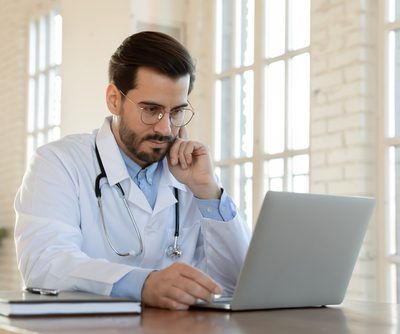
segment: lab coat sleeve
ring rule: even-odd
[[[50,288],[58,288],[62,290],[79,290],[108,295],[116,281],[135,268],[124,264],[112,263],[104,259],[92,259],[81,250],[82,238],[80,227],[79,192],[78,193],[79,178],[72,168],[67,168],[61,158],[47,145],[37,151],[19,189],[15,201],[16,219],[15,238],[18,266],[26,285]]]
[[[236,285],[237,280],[247,252],[251,236],[251,231],[248,225],[244,223],[239,214],[238,214],[231,220],[227,222],[203,218],[201,224],[201,229],[204,245],[204,261],[202,268],[207,274],[217,281],[221,287],[225,296],[232,296]]]

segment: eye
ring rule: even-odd
[[[155,115],[161,113],[162,113],[162,107],[155,105],[142,104],[141,106],[140,104],[141,109],[146,112],[146,113]]]
[[[184,113],[185,112],[185,108],[177,108],[179,109],[175,109],[170,112],[172,118],[173,117],[178,117]]]

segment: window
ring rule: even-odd
[[[308,192],[309,184],[309,76],[309,54],[310,0],[217,0],[216,5],[216,36],[214,148],[217,172],[228,193],[233,196],[245,220],[251,225],[266,191],[270,190],[304,192]]]
[[[37,147],[60,137],[61,84],[60,68],[61,62],[62,20],[61,15],[54,11],[50,13],[32,21],[29,28],[29,72],[28,95],[27,140],[27,160],[28,162],[33,152]]]
[[[385,64],[386,70],[385,85],[386,97],[385,106],[386,106],[384,130],[384,148],[385,172],[384,189],[387,206],[386,215],[386,236],[385,258],[388,277],[387,281],[386,292],[390,300],[399,303],[400,301],[400,89],[400,0],[388,0],[384,28],[384,40],[386,41],[385,54]]]

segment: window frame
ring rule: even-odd
[[[277,158],[284,158],[284,190],[288,189],[288,181],[292,176],[289,170],[289,159],[298,155],[307,154],[310,163],[310,144],[307,148],[301,149],[288,149],[289,134],[288,127],[288,116],[290,106],[288,102],[289,79],[289,61],[294,57],[306,53],[310,54],[311,49],[310,44],[300,49],[294,50],[289,50],[289,20],[287,19],[285,25],[285,50],[284,54],[271,58],[265,57],[265,40],[264,36],[265,26],[265,22],[264,18],[266,5],[264,0],[254,0],[254,36],[260,36],[260,39],[254,41],[254,61],[252,65],[235,67],[235,60],[232,67],[217,74],[215,62],[213,68],[213,78],[214,88],[217,81],[229,77],[234,82],[235,75],[239,75],[249,70],[253,70],[254,80],[254,89],[253,102],[254,110],[259,110],[263,112],[254,112],[253,117],[253,154],[249,157],[232,157],[225,159],[215,160],[215,167],[230,167],[232,172],[235,165],[243,165],[248,162],[252,163],[252,184],[252,200],[253,204],[252,213],[253,228],[263,201],[265,193],[264,182],[265,184],[264,163],[269,160]],[[272,154],[264,153],[264,140],[263,129],[265,108],[264,93],[264,70],[267,65],[280,60],[284,60],[285,64],[285,147],[283,152]],[[215,58],[217,58],[217,52],[216,48],[217,44],[217,4],[213,4],[213,34],[214,38],[213,45]],[[213,117],[213,128],[212,141],[214,148],[214,152],[219,144],[215,135],[215,117]],[[214,113],[216,106],[216,98],[215,89],[213,89],[212,96]],[[286,6],[286,18],[290,16],[289,9],[289,0],[285,0]],[[234,171],[231,174],[231,185],[235,189],[234,179]],[[308,172],[308,190],[310,187],[310,166]],[[234,84],[232,84],[231,93],[231,97],[236,97],[234,93]],[[234,200],[238,198],[236,188],[233,194]],[[234,24],[233,31],[236,31],[236,25],[237,23],[234,19]],[[310,143],[310,130],[308,134]],[[309,70],[309,79],[311,74]]]
[[[389,0],[380,0],[379,11],[379,34],[379,79],[379,94],[378,101],[381,111],[379,115],[378,131],[378,162],[379,160],[377,183],[378,195],[381,200],[377,202],[378,240],[378,298],[383,301],[396,303],[400,303],[400,282],[397,281],[396,276],[395,265],[400,266],[400,255],[395,255],[391,253],[396,246],[393,240],[395,236],[393,229],[396,223],[393,216],[393,207],[391,189],[391,178],[390,148],[400,147],[400,136],[396,137],[389,137],[389,125],[390,119],[389,106],[390,102],[389,87],[389,71],[390,67],[389,60],[389,34],[391,31],[400,30],[400,17],[396,20],[392,22],[389,21]]]
[[[26,147],[26,163],[28,163],[33,153],[37,147],[60,137],[61,99],[61,79],[62,49],[62,17],[58,9],[51,9],[30,19],[28,26],[28,36],[29,52],[27,71],[27,110],[26,115],[27,119],[26,134],[27,132]],[[50,98],[54,98],[59,93],[59,111],[58,122],[52,124],[50,118]],[[50,79],[51,73],[60,78],[60,83],[59,92],[55,91],[56,87],[50,87]],[[50,22],[59,16],[59,27],[61,36],[61,40],[58,42],[55,32],[56,27],[54,22]],[[44,52],[40,44],[40,38],[44,28],[45,41]],[[41,77],[43,81],[42,96],[39,93]],[[57,58],[55,51],[55,46],[59,47],[59,62]],[[39,124],[39,117],[42,117],[42,125]],[[54,130],[54,138],[49,137]],[[50,96],[53,90],[54,97]],[[43,141],[38,141],[41,136]],[[42,108],[39,103],[43,103]]]

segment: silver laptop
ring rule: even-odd
[[[233,297],[217,299],[212,303],[200,302],[196,307],[202,307],[238,310],[304,307],[340,304],[343,300],[361,247],[374,206],[374,199],[370,198],[276,192],[271,191],[266,194],[252,238],[244,264],[241,270]]]

